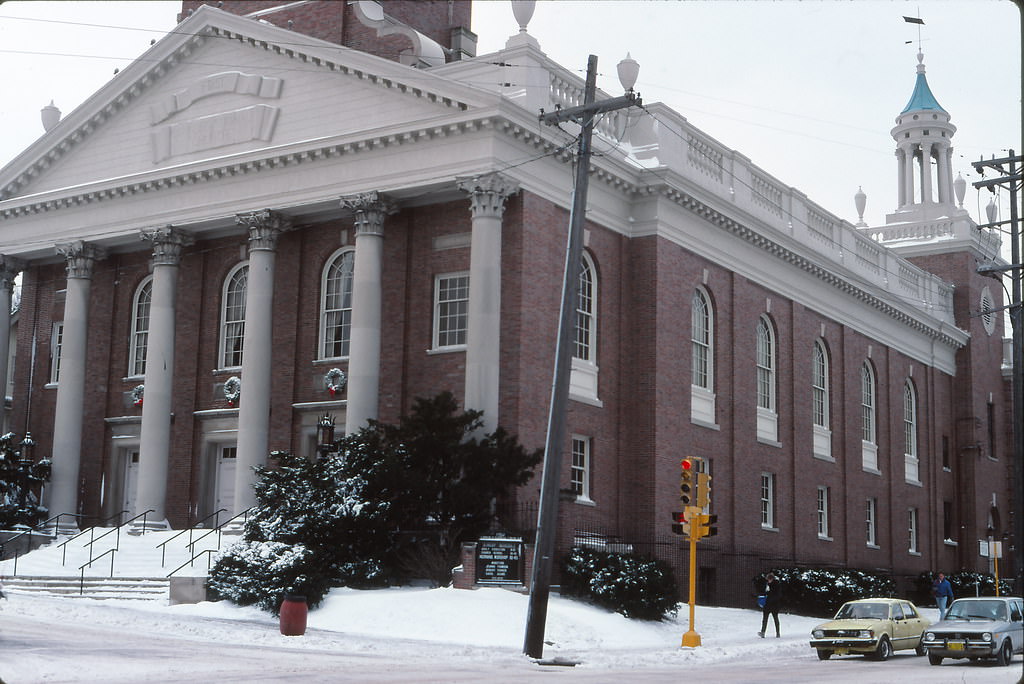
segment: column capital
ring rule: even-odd
[[[27,265],[27,261],[17,258],[4,255],[0,255],[0,289],[12,290],[14,279]]]
[[[236,223],[245,226],[248,232],[249,249],[250,253],[257,250],[275,251],[278,238],[281,233],[291,229],[291,223],[289,218],[271,210],[266,209],[258,211],[240,214],[236,214]]]
[[[194,238],[190,233],[168,225],[162,227],[142,229],[140,233],[140,239],[152,241],[153,245],[153,265],[170,265],[175,266],[179,264],[183,248],[194,243]]]
[[[375,191],[345,196],[340,197],[340,204],[342,208],[352,210],[355,214],[354,219],[356,235],[383,235],[383,225],[386,217],[398,212],[398,206],[396,202]]]
[[[519,191],[519,183],[499,173],[489,173],[481,176],[466,176],[456,178],[457,187],[470,195],[471,205],[472,218],[483,217],[502,218],[506,198]]]
[[[56,252],[64,257],[66,261],[67,278],[91,279],[92,271],[95,261],[105,258],[107,254],[106,250],[96,245],[79,240],[74,242],[55,245]]]

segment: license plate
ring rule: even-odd
[[[952,651],[961,651],[965,649],[965,642],[961,641],[950,641],[947,645],[948,649]]]

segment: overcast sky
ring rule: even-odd
[[[860,0],[750,1],[540,1],[528,29],[550,57],[583,75],[589,53],[598,56],[599,86],[611,95],[621,94],[614,66],[629,52],[641,65],[637,88],[646,103],[665,102],[702,130],[844,219],[857,222],[852,196],[862,186],[868,198],[865,220],[875,226],[896,208],[897,170],[890,129],[908,101],[914,85],[919,26],[903,21],[903,15],[922,17],[921,37],[930,88],[956,126],[954,168],[970,182],[978,179],[969,162],[1021,150],[1020,14],[1010,0]],[[0,6],[0,166],[7,163],[43,133],[38,111],[52,100],[66,115],[174,26],[180,2],[62,2],[7,1]],[[474,2],[473,30],[479,35],[479,54],[494,52],[518,31],[509,1]],[[971,189],[964,204],[976,219],[989,198]],[[1004,215],[1008,216],[1008,199],[1001,197]]]

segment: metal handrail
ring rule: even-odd
[[[93,538],[90,534],[90,542],[84,546],[88,546],[90,557],[93,550],[93,546],[95,542],[112,533],[116,533],[115,550],[119,545],[119,536],[121,528],[140,518],[143,518],[143,529],[145,529],[146,522],[146,518],[149,513],[155,512],[155,509],[149,509],[137,515],[130,519],[109,530],[98,537]],[[93,530],[96,528],[90,528]]]
[[[247,522],[248,514],[257,506],[251,506],[251,507],[237,514],[220,525],[208,531],[191,542],[188,547],[190,551],[194,553],[194,548],[197,543],[207,536],[215,532],[218,532],[218,542],[217,547],[219,550],[222,536],[222,529],[230,523],[240,517],[243,517],[243,523]]]
[[[211,518],[215,518],[214,525],[215,530],[218,526],[216,519],[219,513],[228,511],[222,508],[198,521],[188,528],[183,530],[161,543],[157,545],[157,548],[162,548],[161,567],[165,565],[166,548],[169,543],[178,537],[188,532],[189,534],[189,543],[186,548],[193,547],[192,534],[197,527]]]
[[[207,554],[207,569],[209,570],[212,560],[212,553],[219,552],[219,548],[215,549],[206,549],[196,554],[189,560],[179,566],[166,575],[170,577],[187,565],[192,566],[195,560],[204,554]]]
[[[72,516],[77,518],[84,517],[79,514],[61,513],[46,520],[33,527],[33,526],[0,542],[0,559],[3,559],[7,544],[27,534],[29,551],[32,551],[32,533],[43,534],[47,524],[53,521],[57,521],[54,527],[55,533],[59,526],[60,518],[64,516]],[[13,565],[12,576],[17,576],[18,559],[22,553],[16,550],[13,556]]]
[[[91,567],[93,563],[109,553],[111,557],[110,566],[110,577],[113,578],[114,574],[114,552],[118,551],[117,546],[106,551],[94,558],[92,558],[81,566],[79,567],[80,573],[80,595],[84,595],[84,569],[87,567]]]
[[[93,526],[70,537],[57,548],[62,548],[62,568],[66,563],[66,552],[67,544],[88,532],[90,533],[91,539],[94,532],[95,526]],[[98,522],[101,526],[106,522],[127,512],[127,510],[123,510]],[[63,515],[74,515],[76,514],[60,514]],[[84,517],[80,515],[75,515],[78,517]],[[59,514],[56,518],[60,518]]]

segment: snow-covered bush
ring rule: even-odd
[[[331,586],[374,587],[403,580],[410,573],[402,568],[402,559],[424,557],[425,546],[436,546],[446,577],[434,580],[447,583],[461,542],[486,530],[493,520],[492,501],[514,486],[525,484],[540,459],[540,450],[528,452],[501,428],[481,437],[475,437],[482,424],[480,411],[460,412],[451,393],[443,393],[432,399],[417,399],[409,416],[403,416],[398,426],[371,421],[369,426],[334,443],[333,453],[312,461],[285,451],[272,453],[273,466],[256,468],[259,477],[254,489],[258,504],[245,523],[244,544],[216,560],[208,587],[229,600],[275,610],[283,592],[302,593],[314,607]]]
[[[995,596],[995,576],[990,574],[962,570],[946,575],[952,589],[954,598],[969,597],[978,595],[985,596]],[[933,605],[935,600],[931,593],[933,580],[937,577],[937,573],[929,572],[919,573],[915,580],[914,595],[910,598],[918,605]],[[1013,595],[1012,583],[1001,577],[1000,582],[1000,594],[1004,596]]]
[[[895,584],[889,575],[852,569],[829,568],[821,569],[793,567],[772,570],[780,584],[782,609],[803,615],[830,617],[847,601],[864,598],[895,596]],[[754,595],[763,593],[767,573],[762,573],[753,579]]]
[[[306,596],[311,605],[318,604],[327,590],[324,582],[306,571],[306,565],[311,555],[310,550],[301,544],[242,540],[221,554],[211,571],[207,586],[215,597],[230,600],[240,605],[256,605],[277,615],[284,594],[298,594]]]
[[[562,571],[561,590],[562,595],[581,597],[628,617],[651,620],[660,620],[669,614],[674,614],[676,609],[676,586],[671,566],[662,561],[647,559],[635,554],[621,554],[580,547],[572,548],[563,563]]]

